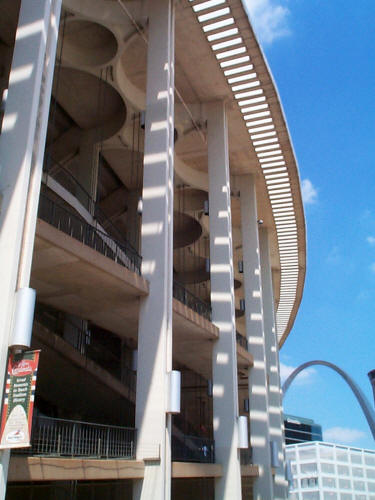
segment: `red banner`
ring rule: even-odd
[[[30,446],[30,438],[31,434],[36,380],[40,350],[35,351],[28,351],[16,354],[11,353],[8,360],[7,377],[2,412],[0,434],[0,449],[9,448],[18,448]]]

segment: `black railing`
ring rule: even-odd
[[[214,441],[209,439],[192,436],[183,435],[178,437],[173,436],[172,441],[172,461],[205,463],[215,463],[215,448]]]
[[[60,320],[55,313],[49,311],[38,303],[35,310],[35,319],[53,333],[63,338],[66,342],[77,350],[86,359],[92,360],[111,374],[127,386],[131,393],[135,396],[136,386],[136,372],[125,366],[121,366],[121,359],[114,354],[105,346],[93,340],[90,331],[82,329],[65,318]],[[69,335],[64,335],[64,329],[69,329]]]
[[[212,315],[211,306],[197,297],[186,289],[185,287],[175,280],[173,282],[173,294],[174,298],[181,302],[191,309],[195,312],[204,317],[211,322]]]
[[[107,234],[92,226],[57,203],[45,195],[41,193],[39,206],[38,217],[65,233],[97,251],[119,264],[131,270],[140,274],[141,262],[141,257],[133,247],[127,242],[126,244],[118,242]]]
[[[246,338],[237,331],[236,333],[236,337],[237,343],[247,351],[248,351],[248,342]]]
[[[31,439],[31,447],[17,450],[17,453],[32,455],[64,456],[73,457],[102,458],[113,458],[130,459],[134,458],[135,453],[136,431],[134,428],[130,428],[97,424],[53,418],[42,416],[36,416],[33,421],[33,427]]]
[[[240,449],[240,464],[243,465],[248,465],[252,464],[252,452],[251,448],[246,448],[248,449]]]
[[[107,215],[103,211],[97,203],[93,200],[91,196],[77,180],[69,170],[53,160],[53,166],[46,171],[46,175],[51,177],[61,185],[77,199],[99,223],[105,231],[108,231],[112,237],[122,244],[126,245],[128,243],[121,232],[113,223]]]

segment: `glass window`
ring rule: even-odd
[[[365,483],[362,481],[354,481],[353,484],[353,489],[355,490],[364,491],[365,489]]]
[[[341,493],[340,498],[340,500],[353,500],[352,497],[352,495],[350,494],[345,493]]]
[[[332,447],[324,446],[320,445],[319,448],[320,457],[325,459],[332,460],[333,460],[333,449]]]
[[[345,465],[338,465],[337,467],[337,471],[339,475],[348,476],[349,474],[349,467]]]
[[[375,496],[374,495],[370,495],[368,500],[375,500]]]
[[[298,489],[298,481],[297,479],[293,479],[292,486],[293,489]]]
[[[319,492],[317,491],[311,491],[309,492],[303,492],[302,497],[303,500],[319,500]]]
[[[364,472],[362,468],[357,467],[353,467],[352,470],[352,472],[353,476],[358,477],[362,477],[364,476]]]
[[[365,453],[364,458],[366,465],[375,465],[375,454],[373,454]]]
[[[318,478],[316,477],[310,477],[312,478],[308,478],[308,485],[310,488],[318,486]]]
[[[304,464],[300,464],[300,469],[301,473],[306,473],[317,472],[317,464],[315,463],[308,463]]]
[[[367,469],[366,472],[366,476],[371,479],[375,478],[375,470],[373,469]]]
[[[308,478],[302,478],[301,481],[301,488],[308,488]]]
[[[296,493],[290,493],[289,495],[289,499],[292,500],[298,500],[298,494]]]
[[[323,476],[322,481],[323,486],[332,488],[336,488],[336,482],[335,478],[329,477],[324,477]]]
[[[334,474],[335,470],[334,469],[334,465],[329,463],[321,463],[321,471],[325,473],[327,473]]]
[[[291,467],[292,472],[293,474],[297,474],[297,466],[296,464],[292,464]]]
[[[291,461],[295,461],[296,459],[296,454],[295,450],[287,450],[286,452],[286,456],[287,460]]]
[[[337,461],[344,462],[348,462],[348,454],[346,450],[338,448],[336,448],[336,453]]]
[[[351,487],[351,481],[347,479],[339,479],[339,488],[342,489],[350,489]]]
[[[298,451],[300,460],[307,460],[316,459],[316,451],[315,446],[311,446],[313,447],[300,448]]]
[[[325,491],[323,492],[324,498],[324,500],[337,500],[337,494],[334,492],[329,492]]]
[[[368,491],[371,492],[375,492],[375,483],[371,482],[369,482],[367,483]]]
[[[360,453],[351,453],[351,462],[357,464],[361,464],[362,462],[362,457]]]
[[[361,495],[362,494],[358,495],[355,495],[355,500],[367,500],[366,495]]]

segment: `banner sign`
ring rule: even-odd
[[[10,353],[8,361],[6,387],[4,397],[2,412],[0,434],[0,449],[9,448],[18,448],[30,446],[30,441],[33,411],[36,380],[40,350],[28,351],[16,354]]]

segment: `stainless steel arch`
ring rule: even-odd
[[[296,376],[302,371],[307,368],[314,365],[322,365],[330,368],[337,372],[347,383],[351,389],[360,405],[370,428],[372,435],[375,441],[375,414],[374,410],[363,393],[362,391],[349,375],[337,366],[330,362],[319,360],[314,360],[302,364],[292,372],[290,376],[287,378],[282,387],[284,396],[286,392]]]

